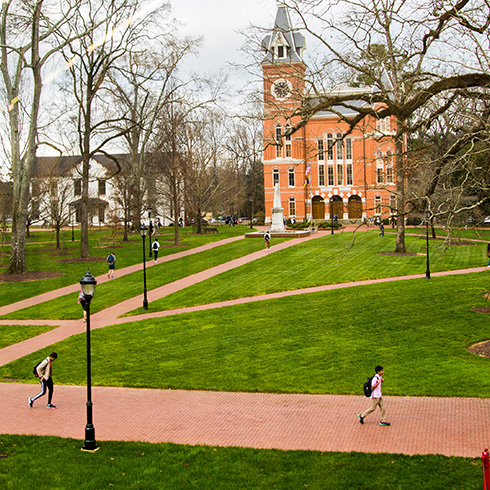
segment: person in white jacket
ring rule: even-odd
[[[48,390],[48,403],[46,408],[54,409],[58,408],[52,404],[52,398],[54,389],[52,377],[52,362],[58,357],[56,352],[53,352],[36,367],[37,374],[39,377],[41,383],[42,389],[40,393],[33,397],[29,397],[29,407],[32,407],[35,400],[45,395]]]

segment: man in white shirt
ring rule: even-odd
[[[361,424],[364,424],[364,418],[368,415],[374,412],[379,405],[381,416],[380,426],[390,426],[391,424],[386,421],[386,414],[384,408],[384,406],[381,389],[381,385],[384,381],[383,377],[384,371],[382,366],[376,366],[375,369],[376,375],[372,378],[371,385],[372,389],[371,398],[371,406],[365,411],[361,414],[358,414],[358,419]]]
[[[40,393],[33,397],[30,397],[28,403],[31,409],[35,400],[45,395],[48,390],[48,402],[46,408],[52,409],[56,409],[57,407],[51,403],[54,389],[52,377],[52,362],[58,358],[57,353],[53,352],[45,359],[40,363],[36,367],[37,374],[40,380],[42,389]]]

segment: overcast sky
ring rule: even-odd
[[[197,72],[201,73],[214,72],[218,70],[227,68],[227,63],[239,63],[244,60],[244,56],[240,49],[246,40],[238,31],[245,29],[252,24],[267,28],[273,25],[277,9],[277,0],[172,0],[172,15],[186,26],[181,32],[197,35],[202,35],[204,39],[199,58],[193,58],[192,63]]]

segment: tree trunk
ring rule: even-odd
[[[179,247],[180,243],[180,234],[179,223],[178,210],[179,212],[178,204],[178,200],[174,199],[173,203],[174,209],[174,245]]]
[[[403,157],[403,134],[401,131],[402,125],[401,121],[397,120],[396,153],[395,151],[396,165],[396,179],[397,201],[396,199],[397,207],[397,232],[395,253],[406,253],[405,238],[405,178],[406,180]]]
[[[56,248],[59,249],[60,249],[60,226],[58,225],[57,224],[55,229],[56,231]]]

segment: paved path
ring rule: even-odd
[[[369,400],[362,396],[293,395],[254,393],[235,393],[94,387],[92,391],[94,422],[97,440],[132,440],[197,445],[238,446],[295,450],[382,452],[412,454],[441,454],[449,456],[479,457],[484,447],[488,447],[489,437],[490,399],[469,399],[410,397],[385,397],[385,404],[392,427],[380,427],[378,413],[366,418],[364,426],[359,424],[356,414],[369,406]],[[22,384],[0,384],[0,433],[52,435],[83,440],[86,421],[86,388],[75,386],[56,386],[54,400],[59,409],[47,410],[43,399],[37,401],[31,409],[26,402],[37,390],[37,386]]]
[[[488,420],[490,416],[490,399],[402,397],[386,397],[386,403],[392,427],[380,427],[375,413],[361,427],[355,415],[368,405],[366,397],[317,395],[285,395],[254,393],[224,393],[193,391],[93,387],[94,421],[97,440],[126,440],[266,448],[332,451],[357,451],[414,454],[440,454],[458,456],[478,457],[489,441]],[[35,384],[0,383],[0,433],[51,435],[84,439],[86,387],[76,386],[56,386],[55,400],[59,410],[45,410],[45,399],[37,402],[33,408],[28,408],[27,399],[38,391]],[[96,329],[112,324],[273,298],[367,284],[425,277],[416,275],[317,287],[258,296],[125,318],[116,317],[140,306],[143,298],[137,297],[93,315],[91,326]],[[79,321],[25,321],[3,320],[0,324],[44,324],[61,326],[46,333],[0,350],[0,365],[84,331],[85,325]],[[260,251],[151,291],[153,298],[161,297],[217,274],[264,256],[266,252]],[[60,295],[60,289],[16,304],[11,311],[42,302]],[[274,252],[321,235],[287,241],[273,247]],[[487,269],[481,268],[435,273],[431,275],[463,274]],[[117,272],[119,276],[141,268],[140,264]],[[78,285],[63,288],[64,294],[77,291]],[[107,279],[105,275],[96,279],[101,282]],[[196,253],[197,248],[182,254]],[[173,260],[174,255],[162,259]],[[209,245],[219,246],[223,241]],[[0,312],[5,315],[5,306]]]

